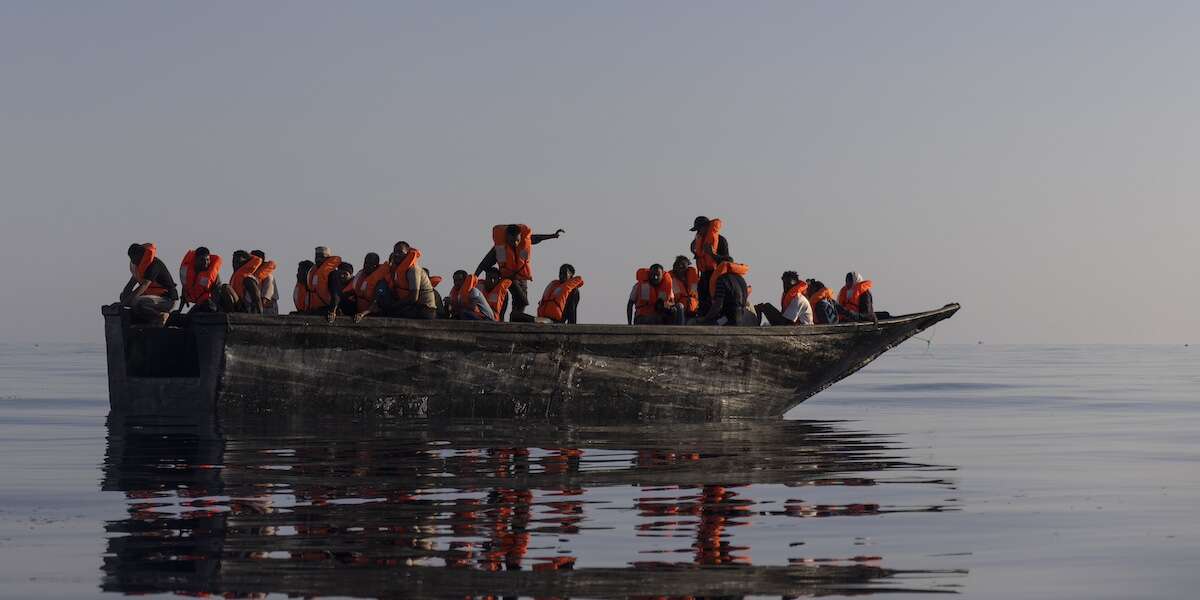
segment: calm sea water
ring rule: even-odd
[[[99,345],[0,345],[0,597],[92,597],[106,592],[131,594],[511,596],[832,595],[957,593],[975,598],[1194,598],[1200,588],[1200,347],[1081,347],[905,346],[794,410],[785,422],[626,426],[328,419],[245,422],[217,434],[174,423],[108,423],[105,365]]]

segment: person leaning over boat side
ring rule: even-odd
[[[781,303],[782,311],[769,303],[762,303],[755,306],[756,310],[760,315],[765,317],[771,326],[796,325],[810,325],[814,323],[812,309],[806,294],[808,287],[808,283],[800,278],[796,271],[785,271],[781,277],[783,292]]]
[[[190,303],[192,307],[190,313],[213,313],[219,310],[217,297],[221,283],[219,274],[222,264],[221,256],[212,254],[208,248],[202,246],[192,250],[188,250],[180,265],[181,300],[180,305],[181,313]]]
[[[261,266],[255,271],[255,276],[258,280],[262,300],[263,314],[270,315],[279,315],[278,305],[279,295],[275,272],[277,266],[274,260],[267,260],[264,250],[255,249],[251,251],[251,255],[259,257],[263,261]]]
[[[387,281],[380,282],[376,289],[376,301],[385,316],[414,319],[437,319],[437,310],[432,285],[428,276],[418,263],[422,253],[401,240],[394,245],[394,250],[389,259],[391,274]]]
[[[758,326],[760,319],[749,302],[751,290],[743,275],[748,272],[748,266],[734,262],[732,257],[720,257],[718,265],[714,271],[710,283],[709,292],[711,300],[708,312],[696,320],[696,324],[722,324],[732,326]]]
[[[683,325],[685,318],[684,307],[675,301],[673,279],[671,274],[665,272],[664,267],[656,263],[647,268],[639,269],[636,274],[636,282],[631,290],[626,309],[628,324],[647,325]]]
[[[548,284],[539,302],[537,313],[540,320],[556,323],[576,324],[578,307],[581,297],[579,290],[584,284],[583,278],[576,275],[575,268],[570,264],[564,264],[560,266],[558,278]]]
[[[262,259],[243,250],[238,250],[233,253],[231,261],[234,271],[228,284],[221,286],[219,294],[221,308],[222,312],[261,314],[262,310],[261,288],[255,274],[262,263]]]
[[[808,298],[813,314],[813,323],[819,325],[826,324],[835,324],[839,322],[838,309],[832,290],[819,281],[814,279],[807,280],[808,288]]]
[[[308,274],[314,265],[313,261],[305,260],[298,263],[296,275],[296,282],[293,292],[293,302],[295,309],[291,314],[307,314],[313,304],[313,299],[314,295],[307,285]]]
[[[676,257],[671,271],[672,289],[676,302],[681,305],[684,311],[685,319],[696,317],[699,309],[699,293],[698,288],[699,274],[695,267],[691,266],[691,261],[685,256],[681,255]]]
[[[698,306],[697,311],[701,314],[708,313],[711,291],[711,278],[720,261],[719,257],[730,255],[728,241],[719,233],[724,223],[719,219],[709,219],[704,216],[699,216],[694,219],[693,227],[689,230],[696,233],[690,247],[696,262],[696,267],[699,273],[698,286]]]
[[[464,270],[456,270],[452,277],[454,284],[446,303],[450,318],[462,320],[483,321],[497,321],[498,319],[481,290],[478,289],[478,278]]]
[[[164,325],[178,297],[177,287],[167,267],[156,255],[156,247],[153,243],[135,244],[129,246],[127,253],[131,277],[118,296],[121,305],[131,308],[133,317],[136,322]]]
[[[531,257],[532,246],[549,239],[557,239],[566,231],[558,228],[554,234],[533,234],[529,226],[522,224],[495,225],[492,229],[493,246],[484,256],[474,273],[477,277],[485,272],[487,268],[494,266],[498,267],[502,277],[512,281],[511,289],[513,313],[509,320],[520,321],[529,321],[533,318],[525,313],[525,308],[529,305],[528,284],[532,280]]]
[[[332,322],[337,315],[339,306],[342,300],[342,291],[345,287],[346,279],[344,272],[337,269],[342,261],[340,257],[332,254],[327,246],[319,246],[315,248],[313,265],[309,270],[306,280],[307,289],[311,292],[309,309],[305,313],[312,315],[325,316]]]
[[[859,272],[848,272],[846,276],[846,284],[839,292],[837,300],[841,309],[839,315],[843,321],[862,322],[877,322],[878,318],[874,311],[873,296],[871,292],[872,284],[871,280],[865,280]]]
[[[500,274],[500,270],[494,267],[489,267],[485,272],[485,279],[477,282],[476,287],[481,291],[492,310],[496,321],[503,321],[508,307],[511,288],[513,283],[511,279],[503,278]]]

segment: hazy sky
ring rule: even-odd
[[[535,247],[535,291],[567,260],[586,278],[581,320],[620,323],[635,269],[686,251],[694,215],[722,217],[735,258],[750,264],[755,300],[779,302],[779,273],[787,268],[837,284],[851,268],[874,280],[877,308],[906,313],[960,301],[964,311],[939,327],[936,340],[950,342],[1200,342],[1200,284],[1196,276],[1200,139],[1200,3],[1190,2],[289,2],[8,2],[0,3],[0,245],[5,261],[0,340],[101,340],[100,304],[111,302],[128,277],[125,249],[131,241],[154,241],[173,271],[187,248],[205,244],[227,258],[235,248],[261,248],[278,261],[288,301],[295,264],[323,243],[354,264],[402,239],[421,249],[435,275],[474,266],[489,245],[492,224],[524,221],[541,233],[565,227],[567,236]]]

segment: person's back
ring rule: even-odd
[[[839,323],[838,308],[832,291],[821,282],[814,280],[809,280],[808,299],[812,308],[814,324],[834,324]]]
[[[733,262],[732,258],[724,257],[723,261],[716,268],[710,285],[711,301],[709,309],[705,316],[697,321],[701,324],[710,324],[717,323],[724,319],[724,324],[734,326],[757,326],[760,319],[749,303],[750,287],[743,276],[748,270],[748,266]]]

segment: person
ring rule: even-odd
[[[390,282],[379,282],[376,289],[376,300],[385,315],[393,317],[416,319],[437,319],[437,311],[433,288],[428,276],[420,266],[419,261],[421,254],[419,250],[411,247],[407,242],[401,241],[394,244],[394,251],[388,259],[391,271]]]
[[[342,261],[340,257],[333,255],[327,246],[317,246],[314,251],[314,260],[306,279],[306,284],[311,294],[309,308],[305,313],[315,315],[324,315],[331,322],[335,319],[342,301],[342,291],[345,287],[346,279],[344,272],[338,269]]]
[[[296,276],[296,282],[293,293],[293,300],[295,311],[291,314],[306,314],[311,310],[314,300],[314,295],[307,285],[308,275],[314,265],[313,261],[307,260],[299,261]]]
[[[837,301],[840,307],[839,316],[843,321],[860,322],[877,322],[878,318],[874,309],[871,280],[865,280],[859,272],[848,272],[846,276],[845,284],[838,294]]]
[[[732,257],[722,256],[714,270],[708,288],[710,303],[708,311],[696,320],[696,324],[722,324],[730,326],[755,326],[759,324],[760,319],[749,302],[751,288],[743,277],[748,271],[748,266],[734,262]]]
[[[689,230],[696,233],[691,244],[691,250],[696,261],[696,267],[699,274],[698,285],[698,312],[702,314],[707,313],[709,308],[711,291],[711,279],[720,261],[719,257],[730,256],[729,242],[719,233],[724,223],[719,219],[709,219],[704,216],[699,216],[694,219],[693,227]]]
[[[135,322],[164,326],[178,298],[177,286],[165,264],[157,256],[156,246],[152,243],[134,243],[129,246],[127,252],[131,277],[118,296],[121,305],[131,308],[133,318]]]
[[[510,292],[513,280],[501,277],[499,268],[489,267],[485,272],[485,279],[477,284],[477,288],[482,292],[494,315],[496,321],[503,321],[508,308]]]
[[[279,295],[277,283],[275,276],[276,264],[274,260],[267,260],[265,252],[259,249],[251,250],[251,255],[258,257],[263,261],[261,266],[256,270],[255,275],[259,282],[264,315],[279,315],[278,305]]]
[[[537,312],[538,318],[555,323],[576,324],[578,306],[581,296],[579,290],[584,284],[583,278],[576,275],[575,268],[570,264],[562,264],[559,270],[558,278],[547,285],[538,306]]]
[[[686,256],[681,255],[676,257],[670,274],[676,303],[681,305],[684,311],[685,319],[696,317],[699,309],[699,293],[698,289],[699,273]]]
[[[370,251],[364,256],[363,267],[348,283],[342,292],[351,296],[354,304],[353,318],[357,323],[370,314],[379,314],[379,309],[375,299],[375,289],[380,282],[389,279],[390,275],[389,265],[381,264],[379,254]]]
[[[528,283],[532,281],[531,252],[532,246],[549,239],[558,239],[566,230],[559,228],[552,234],[533,234],[529,226],[522,224],[495,225],[492,230],[493,247],[486,253],[474,272],[477,277],[485,272],[487,268],[494,266],[499,268],[502,277],[513,282],[510,287],[513,313],[509,320],[526,321],[533,320],[524,311],[530,303],[528,292]]]
[[[812,308],[814,324],[834,324],[839,323],[838,310],[833,293],[823,282],[811,279],[808,282],[808,299]]]
[[[356,298],[352,292],[352,284],[355,273],[353,263],[343,262],[337,266],[338,276],[346,283],[343,287],[340,301],[338,305],[338,310],[339,314],[355,316],[358,314]],[[350,288],[351,292],[346,291]]]
[[[223,312],[261,314],[262,310],[261,290],[255,273],[262,264],[261,259],[243,250],[236,250],[232,256],[232,263],[234,271],[228,284],[221,286],[219,293],[219,303]]]
[[[493,311],[482,291],[478,290],[478,279],[474,274],[469,274],[464,270],[458,270],[452,275],[453,286],[447,303],[449,318],[468,320],[497,321],[497,316]]]
[[[639,269],[636,274],[636,282],[631,290],[627,305],[627,323],[641,325],[682,325],[685,318],[683,306],[676,302],[673,290],[673,277],[665,272],[663,265],[655,263],[648,268]]]
[[[435,275],[431,275],[429,269],[423,267],[423,271],[430,282],[433,292],[438,318],[449,318],[449,311],[443,297],[436,287],[443,281],[443,277]]]
[[[222,284],[219,273],[222,265],[221,256],[212,254],[208,248],[202,246],[197,248],[188,250],[180,265],[180,276],[181,294],[180,313],[191,304],[191,313],[213,313],[219,310],[217,295]]]
[[[783,289],[780,306],[782,311],[769,303],[763,303],[756,305],[756,311],[768,321],[771,326],[794,325],[813,325],[813,314],[811,306],[807,297],[808,283],[800,278],[796,271],[787,271],[782,274],[781,278]]]

